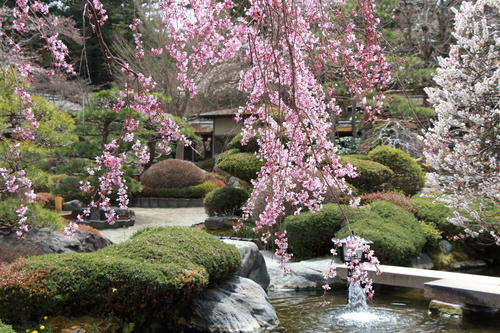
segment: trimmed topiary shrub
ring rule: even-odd
[[[142,193],[144,197],[153,197],[176,198],[203,198],[210,192],[220,187],[212,182],[210,181],[206,181],[198,185],[188,187],[178,188],[159,188],[157,189],[145,188]]]
[[[384,192],[375,192],[361,195],[360,199],[362,204],[368,204],[375,201],[387,201],[399,206],[406,210],[408,212],[413,214],[414,212],[412,205],[409,199],[403,195],[397,192],[391,191]]]
[[[231,155],[236,154],[242,152],[238,149],[234,148],[225,151],[221,153],[215,157],[215,162],[216,164],[223,160],[227,157]]]
[[[241,214],[241,209],[242,207],[248,199],[249,195],[245,190],[237,188],[225,187],[214,190],[207,194],[204,200],[204,205],[206,213],[210,216],[221,216],[225,215],[229,216],[234,215],[236,216]]]
[[[364,213],[359,209],[354,209],[347,205],[327,204],[317,213],[306,212],[296,215],[286,216],[283,228],[287,231],[288,242],[291,251],[294,255],[294,258],[298,260],[311,258],[328,254],[330,249],[335,246],[331,240],[337,232],[341,229],[345,222],[344,212],[349,219]]]
[[[419,196],[415,196],[410,199],[410,201],[414,210],[415,217],[419,220],[427,222],[432,222],[442,232],[445,237],[453,236],[456,235],[462,231],[460,227],[448,222],[448,218],[452,216],[452,210],[441,203],[432,198],[421,197]]]
[[[255,178],[262,165],[260,161],[254,154],[250,153],[235,153],[227,156],[221,160],[217,163],[217,167],[222,170],[236,177],[246,181],[250,181]]]
[[[28,210],[26,214],[28,218],[27,223],[30,228],[48,228],[56,231],[60,231],[63,229],[64,221],[55,211],[45,209],[39,204],[28,204]],[[8,229],[15,230],[17,229],[19,217],[17,215],[16,210],[19,206],[17,199],[9,198],[11,199],[5,199],[0,201],[0,229]]]
[[[401,150],[384,145],[380,145],[369,152],[368,156],[374,161],[389,167],[394,173],[390,180],[390,189],[399,190],[403,191],[406,195],[414,195],[422,189],[425,183],[425,174],[415,160],[407,153]]]
[[[29,258],[29,261],[17,261],[10,265],[0,265],[1,280],[0,285],[0,317],[11,322],[19,322],[46,315],[63,314],[68,316],[75,315],[95,314],[100,315],[112,314],[139,324],[151,319],[166,320],[174,320],[176,314],[207,286],[228,277],[238,269],[240,264],[240,255],[236,248],[224,243],[203,231],[194,228],[178,227],[157,227],[142,229],[125,242],[107,247],[92,253],[74,253],[47,255]]]
[[[351,230],[357,235],[374,242],[371,248],[375,251],[375,255],[385,264],[404,265],[409,264],[411,260],[420,254],[426,242],[426,238],[421,225],[414,216],[398,206],[386,201],[375,201],[367,208],[374,215],[368,216],[363,216],[362,219],[354,219],[350,226]],[[338,238],[345,237],[348,233],[345,227],[336,234]]]
[[[204,171],[191,162],[177,159],[167,159],[154,164],[143,173],[141,177],[141,183],[145,186],[155,189],[164,188],[179,188],[197,185],[202,183],[204,179]]]
[[[342,156],[340,161],[344,164],[352,164],[360,175],[355,178],[348,178],[347,180],[358,189],[362,192],[368,192],[379,191],[383,189],[388,181],[394,176],[394,172],[388,167],[379,163],[367,160],[363,160],[347,156]]]

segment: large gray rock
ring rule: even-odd
[[[78,230],[70,237],[66,237],[63,233],[54,231],[47,228],[33,229],[26,233],[24,240],[18,240],[14,232],[6,236],[0,236],[0,260],[12,260],[20,256],[26,256],[47,254],[56,253],[79,252],[92,252],[100,249],[112,244],[112,242],[106,238],[101,237],[93,233],[86,231]]]
[[[425,253],[421,253],[421,254],[411,261],[411,267],[415,268],[426,269],[431,269],[435,266],[434,265],[431,258],[426,254]]]
[[[231,228],[237,223],[238,219],[238,217],[230,216],[212,216],[214,217],[209,217],[204,221],[204,225],[207,229],[211,230],[222,229],[227,229]]]
[[[239,250],[242,262],[239,270],[236,275],[251,279],[260,285],[264,289],[268,288],[270,281],[270,277],[268,273],[265,260],[255,243],[246,241],[242,241],[227,239],[222,239],[226,243],[235,246]]]
[[[72,210],[84,208],[85,206],[81,201],[77,200],[70,200],[72,201],[64,202],[62,208],[65,211],[72,211]]]
[[[324,273],[326,272],[331,261],[331,257],[310,259],[297,262],[293,262],[287,263],[287,267],[291,270],[285,276],[283,270],[279,267],[278,260],[271,251],[261,251],[265,259],[267,267],[271,280],[269,289],[274,290],[306,290],[321,289],[324,282]],[[346,284],[339,279],[326,281],[329,283],[342,283],[343,286]]]
[[[251,280],[243,277],[236,276],[218,285],[204,291],[193,303],[191,309],[192,313],[192,317],[187,319],[188,326],[193,330],[202,332],[221,333],[236,333],[261,332],[267,329],[275,327],[278,323],[278,319],[275,310],[269,302],[267,294],[258,284]]]

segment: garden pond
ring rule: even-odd
[[[424,298],[422,290],[395,287],[379,286],[376,290],[375,299],[369,302],[369,310],[360,312],[350,312],[346,310],[346,302],[347,290],[334,290],[334,296],[329,296],[327,300],[332,302],[330,306],[322,307],[317,303],[323,301],[322,292],[315,291],[307,292],[270,292],[269,296],[282,324],[272,332],[289,333],[308,333],[329,332],[333,333],[356,332],[390,332],[435,333],[439,332],[482,333],[496,333],[500,331],[500,311],[485,313],[477,313],[467,312],[463,318],[448,318],[428,315],[428,309],[429,299]]]

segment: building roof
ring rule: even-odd
[[[212,111],[201,113],[199,116],[201,117],[211,119],[209,118],[224,117],[234,117],[238,110],[238,108],[230,108],[232,109],[227,109]]]

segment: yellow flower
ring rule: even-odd
[[[111,288],[113,293],[117,291],[117,289],[115,288]]]
[[[40,330],[44,330],[45,328],[45,326],[43,325],[41,325],[39,326]]]
[[[28,330],[27,328],[25,332],[29,332],[29,328]]]
[[[43,319],[43,320],[47,320],[48,318],[48,316],[44,316]]]
[[[32,331],[32,333],[39,333],[39,332],[35,330],[36,331]]]

